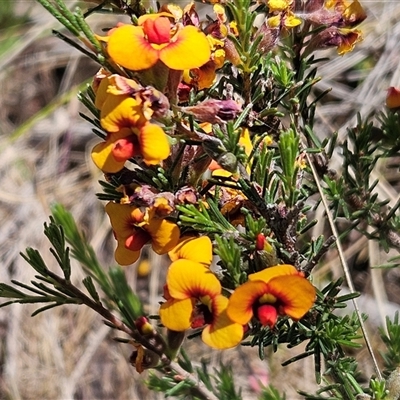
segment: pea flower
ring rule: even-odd
[[[228,316],[234,321],[243,325],[248,323],[254,315],[263,326],[269,326],[271,329],[275,324],[279,315],[286,315],[295,320],[301,319],[312,306],[315,300],[315,289],[312,284],[297,271],[296,268],[290,265],[279,265],[262,270],[254,274],[249,275],[249,281],[240,286],[234,291],[229,300],[227,311]]]
[[[169,156],[170,151],[168,139],[160,126],[151,123],[147,123],[139,128],[123,128],[118,132],[108,134],[105,141],[98,144],[92,149],[91,157],[96,166],[104,172],[109,173],[115,173],[121,170],[124,166],[126,161],[135,156],[141,156],[147,165],[153,165],[158,164]]]
[[[93,86],[96,94],[95,105],[100,111],[100,122],[103,129],[108,132],[105,141],[96,145],[92,151],[92,159],[97,167],[108,173],[114,173],[119,171],[123,168],[126,161],[135,156],[141,156],[147,165],[155,165],[166,159],[170,153],[170,148],[168,138],[161,127],[150,122],[152,116],[163,116],[169,108],[169,102],[162,93],[150,87],[144,88],[135,81],[118,75],[108,75],[101,71],[95,79]]]
[[[142,247],[146,244],[150,242],[154,251],[158,254],[165,254],[174,248],[178,244],[180,233],[179,227],[174,223],[165,219],[156,218],[152,209],[147,209],[143,212],[140,208],[126,204],[121,204],[110,202],[106,206],[106,211],[109,217],[118,244],[115,253],[115,259],[121,265],[130,265],[139,258]]]
[[[128,25],[123,25],[116,28],[111,31],[107,40],[107,50],[113,61],[122,66],[131,70],[137,71],[150,68],[156,64],[159,60],[171,69],[180,70],[195,68],[199,67],[207,62],[210,58],[211,52],[209,43],[205,35],[197,27],[188,25],[183,27],[178,24],[171,24],[170,19],[175,19],[172,14],[163,12],[155,14],[147,14],[138,18],[138,26]]]
[[[239,343],[243,336],[243,329],[242,325],[235,323],[227,316],[226,311],[229,302],[227,298],[221,294],[222,288],[219,281],[209,268],[212,257],[212,246],[208,237],[192,238],[186,236],[169,255],[174,262],[170,266],[167,274],[165,292],[164,296],[167,301],[162,304],[159,311],[161,320],[164,326],[173,331],[184,331],[190,328],[194,329],[204,327],[202,334],[202,341],[213,348],[222,349],[233,347]]]

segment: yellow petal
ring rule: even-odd
[[[100,116],[100,121],[103,128],[108,132],[115,133],[119,131],[123,128],[128,128],[146,124],[147,119],[143,113],[143,105],[141,101],[128,95],[118,95],[108,94],[102,106]]]
[[[268,2],[269,12],[279,11],[283,11],[289,8],[292,2],[292,0],[269,0]]]
[[[271,279],[268,283],[268,291],[278,299],[280,305],[279,308],[280,313],[287,315],[296,320],[302,318],[309,310],[315,302],[316,294],[314,286],[304,277],[292,275],[294,276],[282,276]]]
[[[205,327],[202,333],[202,340],[209,346],[218,349],[225,349],[234,347],[239,344],[243,336],[243,326],[232,321],[227,315],[226,310],[229,302],[227,298],[221,294],[212,299],[212,312],[214,319],[213,323]]]
[[[126,204],[121,204],[110,202],[104,207],[110,219],[111,225],[118,240],[124,240],[133,234],[135,228],[134,224],[138,222],[138,218],[140,217],[141,213],[139,209],[130,205]]]
[[[245,153],[248,157],[253,149],[253,145],[251,140],[250,135],[248,128],[243,128],[239,139],[239,145],[243,146],[245,151]]]
[[[279,265],[271,267],[250,275],[248,277],[249,280],[252,281],[260,280],[264,282],[267,282],[274,278],[278,276],[299,275],[299,271],[297,271],[295,267],[291,265],[283,264],[284,265]]]
[[[191,317],[195,302],[195,300],[190,298],[179,300],[171,299],[162,304],[159,310],[159,314],[162,324],[169,329],[176,331],[183,331],[190,328],[191,322]]]
[[[123,26],[116,28],[110,35],[108,42],[107,50],[111,58],[118,64],[128,69],[136,71],[150,68],[156,63],[159,58],[158,50],[155,50],[145,38],[144,35],[143,28],[139,26],[123,25]]]
[[[180,259],[171,264],[168,271],[167,278],[167,284],[170,296],[176,299],[183,299],[191,297],[198,298],[205,296],[209,296],[211,298],[221,293],[221,284],[214,274],[204,265],[188,260]]]
[[[360,30],[354,30],[343,28],[339,28],[339,32],[341,41],[339,46],[338,47],[337,51],[339,55],[343,55],[348,52],[352,51],[354,48],[356,43],[362,41],[362,35]]]
[[[141,151],[143,158],[144,162],[149,165],[153,165],[158,164],[169,156],[170,152],[170,147],[167,136],[161,127],[157,125],[148,123],[141,128],[139,132],[139,140]]]
[[[162,219],[152,218],[149,222],[144,228],[152,237],[152,247],[154,251],[158,254],[165,254],[174,248],[177,244],[179,240],[180,234],[180,230],[178,226],[174,223],[166,219]]]
[[[367,18],[367,14],[365,12],[363,8],[358,0],[354,0],[343,12],[343,16],[346,22],[352,26],[359,24]]]
[[[237,288],[235,290],[229,299],[229,302],[227,310],[227,314],[231,320],[241,325],[245,325],[250,321],[253,316],[253,304],[262,296],[266,293],[268,287],[266,283],[258,280],[259,281],[249,281],[245,283]]]
[[[136,251],[132,251],[126,248],[124,242],[125,241],[118,241],[118,245],[115,251],[115,259],[118,264],[124,266],[129,265],[137,261],[140,255],[140,250]]]
[[[97,74],[101,77],[98,78],[96,74],[96,76],[94,80],[92,85],[96,95],[95,99],[95,103],[96,108],[100,110],[102,107],[108,95],[107,90],[108,90],[109,82],[108,76],[104,73],[103,75],[103,70],[99,70],[101,71]]]
[[[212,245],[211,241],[208,236],[195,237],[191,236],[187,236],[182,238],[178,245],[171,251],[168,254],[171,260],[175,261],[179,259],[184,259],[193,261],[208,266],[212,263]]]
[[[176,40],[160,50],[160,60],[171,69],[180,70],[190,69],[202,66],[205,63],[210,60],[211,54],[210,44],[205,34],[195,27],[187,25],[177,33]]]
[[[302,20],[298,18],[293,14],[294,15],[287,15],[285,19],[285,27],[288,28],[293,28],[300,25],[302,22]]]

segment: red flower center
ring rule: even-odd
[[[123,138],[116,141],[112,150],[113,157],[114,157],[116,161],[120,162],[125,161],[134,156],[135,154],[135,149],[134,136],[130,136],[132,137]]]
[[[263,326],[268,326],[271,328],[274,326],[277,320],[278,312],[275,306],[274,306],[270,304],[261,304],[257,309],[256,316]]]
[[[149,18],[144,21],[143,26],[144,33],[145,33],[149,42],[155,44],[159,45],[171,42],[170,41],[170,33],[171,27],[169,19],[165,17],[159,17],[153,20]]]

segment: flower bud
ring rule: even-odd
[[[233,100],[223,100],[209,99],[202,102],[195,106],[187,107],[182,107],[182,111],[189,114],[193,115],[198,121],[203,122],[208,122],[214,124],[220,124],[224,121],[228,121],[234,119],[241,111],[240,105]]]
[[[138,318],[135,321],[135,325],[140,334],[146,337],[154,336],[156,332],[155,330],[146,317],[143,316]]]
[[[386,105],[389,109],[393,109],[400,108],[400,89],[396,87],[389,87],[388,91],[387,89]]]
[[[218,157],[217,160],[216,160],[221,167],[223,169],[229,172],[234,173],[237,171],[238,163],[236,156],[233,153],[227,152]]]

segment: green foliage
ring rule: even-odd
[[[400,365],[400,331],[399,316],[399,312],[397,311],[394,316],[393,321],[386,317],[386,330],[380,327],[379,331],[381,338],[386,346],[386,351],[382,355],[384,363],[386,369],[385,374],[387,375]]]
[[[64,209],[59,203],[52,207],[54,221],[62,226],[65,231],[65,236],[67,241],[71,246],[71,256],[80,262],[85,271],[90,276],[84,279],[86,288],[93,293],[95,300],[99,298],[92,281],[92,277],[100,287],[106,296],[106,301],[109,307],[118,309],[124,318],[124,321],[133,329],[135,320],[144,314],[141,303],[128,284],[124,273],[121,267],[112,267],[106,272],[99,262],[93,249],[80,232],[71,214]]]
[[[285,393],[281,395],[279,391],[273,386],[272,385],[268,385],[268,386],[264,388],[258,398],[258,400],[286,400],[286,398]]]
[[[296,276],[306,279],[334,243],[342,255],[340,240],[356,229],[369,240],[377,240],[384,250],[400,248],[400,201],[393,205],[377,191],[379,165],[400,155],[398,110],[381,113],[376,121],[358,116],[356,126],[350,127],[343,143],[338,143],[336,133],[323,138],[314,126],[316,108],[329,90],[314,94],[320,60],[315,58],[313,50],[329,45],[320,34],[331,27],[330,35],[337,31],[337,26],[328,21],[317,23],[329,10],[322,11],[309,20],[310,9],[302,17],[306,19],[294,29],[286,24],[298,7],[273,10],[272,3],[261,4],[247,0],[234,0],[225,4],[227,16],[217,14],[207,33],[217,30],[218,39],[225,39],[226,60],[217,73],[222,76],[211,87],[200,90],[192,83],[186,98],[178,95],[183,74],[158,60],[155,66],[142,71],[129,71],[110,58],[106,44],[94,34],[85,18],[93,12],[125,12],[137,26],[138,17],[149,11],[138,1],[104,0],[86,12],[78,8],[71,12],[64,0],[38,0],[66,29],[55,34],[106,69],[107,73],[119,75],[126,86],[110,89],[134,97],[140,92],[150,116],[142,116],[146,123],[155,123],[164,130],[172,147],[171,156],[160,166],[139,158],[143,147],[150,146],[136,125],[123,121],[123,128],[132,128],[135,133],[129,148],[131,170],[127,166],[115,173],[107,173],[98,199],[133,205],[140,216],[121,222],[123,234],[117,241],[128,251],[139,251],[142,243],[133,242],[143,233],[143,243],[152,241],[158,232],[151,232],[147,211],[154,211],[157,221],[163,218],[179,224],[181,237],[208,235],[213,242],[213,253],[219,257],[218,268],[211,268],[222,294],[228,299],[235,289],[252,278],[250,274],[281,263],[294,265]],[[234,369],[223,364],[211,372],[207,359],[196,364],[181,347],[186,332],[167,330],[165,337],[160,333],[163,327],[152,327],[145,316],[144,306],[130,287],[121,267],[104,268],[72,217],[61,205],[55,205],[44,232],[51,245],[50,252],[61,273],[56,275],[37,250],[28,248],[22,256],[37,273],[29,285],[15,281],[0,284],[0,297],[7,299],[1,306],[17,303],[45,303],[34,314],[64,304],[86,305],[102,316],[110,327],[125,333],[129,337],[116,340],[135,346],[129,362],[139,371],[154,369],[147,381],[148,387],[165,395],[185,399],[240,400],[242,391],[235,386]],[[341,279],[331,282],[317,293],[315,304],[296,317],[289,310],[298,306],[283,287],[275,290],[272,281],[263,282],[266,292],[251,301],[252,316],[243,328],[245,339],[242,346],[256,346],[262,360],[268,347],[276,352],[280,345],[292,348],[303,345],[304,351],[284,362],[283,366],[313,356],[315,379],[321,388],[314,394],[299,392],[307,399],[351,400],[370,395],[376,400],[385,399],[385,383],[378,378],[370,380],[368,390],[359,384],[359,366],[347,350],[360,348],[365,315],[348,313],[340,316],[334,312],[357,298],[345,260],[341,259],[350,294],[340,295]],[[184,300],[191,304],[189,339],[200,334],[205,324],[218,331],[217,317],[230,321],[229,310],[215,310],[209,294],[200,293],[201,284],[186,289],[184,278],[180,284],[185,288],[174,299],[168,282],[164,295],[167,302]],[[93,126],[93,133],[103,140],[116,132],[105,132],[101,122],[104,109],[98,110],[95,88],[88,84],[78,98],[90,113],[80,115]],[[387,319],[387,333],[380,331],[388,350],[382,356],[389,373],[400,364],[400,341],[399,318],[397,313],[393,322]],[[225,100],[239,100],[241,111],[223,120],[199,102],[211,99],[219,106]],[[310,229],[317,224],[313,211],[322,202],[333,232],[310,238]],[[262,324],[254,310],[262,304],[272,307],[276,313],[276,322]],[[81,283],[84,293],[74,284],[71,257],[81,264],[86,275]],[[285,400],[271,385],[262,390],[259,398],[265,400]],[[329,160],[339,149],[343,162],[342,172],[329,170]],[[213,160],[229,173],[225,176],[204,173]],[[165,194],[170,202],[168,211],[158,209],[155,202]],[[208,318],[196,320],[197,305],[206,308]],[[331,215],[345,225],[339,239]],[[126,79],[136,79],[141,89],[133,92]],[[164,92],[157,97],[149,81],[157,82]],[[252,143],[246,148],[239,143],[245,132]],[[188,106],[198,106],[206,116],[189,112]],[[259,27],[254,24],[260,14],[267,17]],[[110,150],[116,160],[121,142]],[[196,15],[188,13],[185,18],[195,25]],[[147,194],[138,200],[134,196],[142,189]],[[200,125],[209,121],[211,133]],[[178,196],[186,190],[190,195]]]

